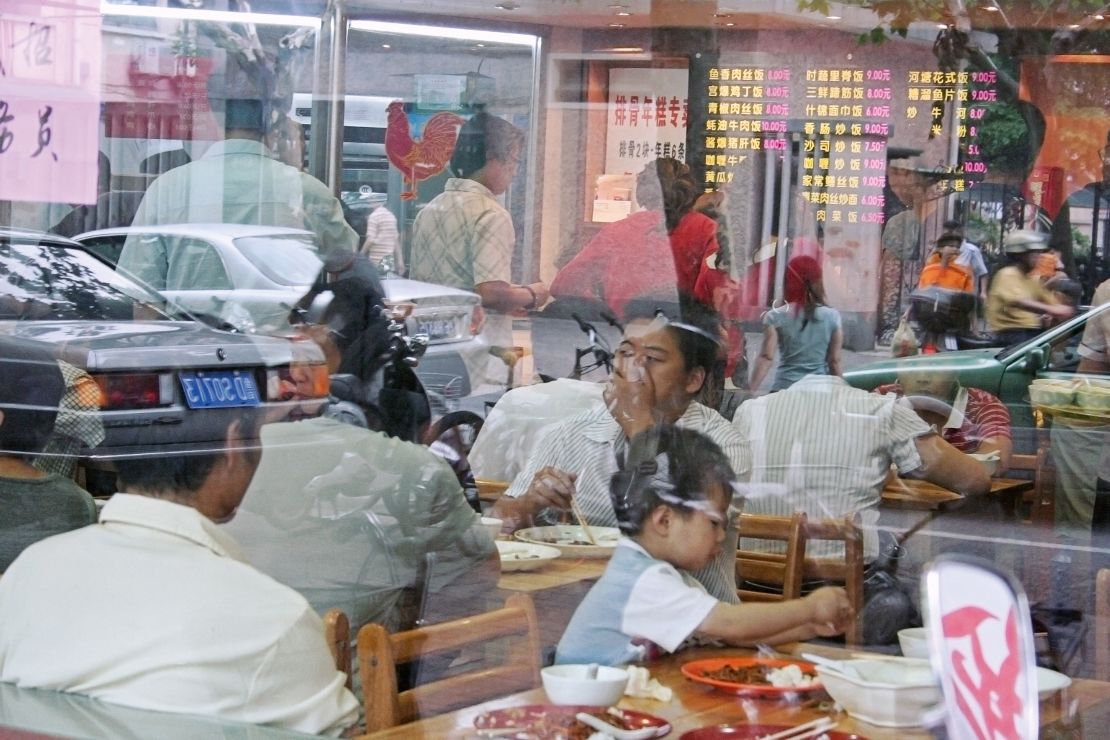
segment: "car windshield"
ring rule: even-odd
[[[137,305],[144,305],[151,309],[151,318],[166,318],[164,314],[153,309],[150,304],[159,302],[157,296],[127,279],[82,250],[63,245],[11,239],[0,241],[0,319],[9,320],[59,319],[64,320],[131,320]]]
[[[293,286],[311,284],[319,274],[322,264],[311,236],[297,234],[243,237],[234,240],[234,244],[247,259],[268,278],[279,284]]]

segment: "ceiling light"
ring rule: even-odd
[[[386,44],[384,43],[380,46],[384,49],[388,49],[392,48],[390,44]]]
[[[609,28],[620,29],[625,27],[625,25],[621,23],[610,23]]]
[[[420,25],[404,23],[362,20],[350,22],[350,28],[355,30],[397,35],[452,39],[525,46],[535,46],[537,39],[536,35],[478,30],[453,27]]]
[[[950,27],[946,24],[942,23],[937,23],[937,28],[941,30],[946,30]]]
[[[1074,30],[1078,30],[1081,28],[1081,24],[1071,24],[1070,26],[1069,24],[1069,29]]]
[[[496,8],[506,11],[512,11],[520,8],[519,4],[513,0],[505,0],[495,5]]]
[[[599,51],[615,53],[643,53],[643,47],[608,47],[609,48],[599,49]]]
[[[731,22],[726,22],[725,25],[727,27],[733,27],[736,25],[735,23],[730,21]]]
[[[487,45],[483,43],[481,43],[480,42],[475,45],[478,47],[484,47]]]
[[[835,21],[841,20],[842,18],[841,16],[835,15],[828,15],[827,17],[826,15],[826,20]]]
[[[630,16],[633,14],[631,12],[624,10],[616,12],[618,13],[615,15],[625,17]]]
[[[136,17],[189,21],[208,21],[222,23],[250,23],[264,25],[319,27],[320,19],[316,17],[252,12],[243,13],[239,12],[202,9],[162,7],[130,5],[117,5],[105,0],[101,0],[100,11],[102,15]]]
[[[1000,10],[997,6],[993,5],[989,5],[982,8],[985,12],[1000,12]]]
[[[1095,20],[1102,21],[1106,17],[1102,14],[1096,14],[1091,17]]]

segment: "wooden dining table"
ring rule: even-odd
[[[838,720],[836,731],[852,733],[872,740],[932,738],[923,728],[882,728],[837,712],[827,694],[820,690],[800,697],[768,699],[740,696],[686,679],[681,673],[681,666],[690,661],[705,658],[753,655],[753,651],[741,648],[695,648],[645,664],[653,677],[674,691],[670,702],[624,697],[618,707],[646,713],[666,720],[672,728],[667,737],[676,739],[689,730],[715,725],[744,723],[780,725],[795,725],[824,716],[835,716]],[[1042,737],[1102,738],[1110,721],[1110,683],[1079,679],[1061,693],[1041,703]],[[477,738],[474,721],[486,712],[520,706],[549,703],[543,688],[537,688],[366,736],[375,740],[390,738]],[[847,657],[848,650],[800,643],[782,647],[784,653],[816,652],[831,657]],[[1076,711],[1064,716],[1073,703]]]
[[[882,506],[892,508],[938,511],[942,512],[955,507],[965,500],[965,495],[924,480],[901,478],[891,478],[882,491]],[[989,495],[999,497],[1006,502],[1033,489],[1034,484],[1033,480],[1005,478],[991,478],[991,485]]]

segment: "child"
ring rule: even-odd
[[[621,665],[650,659],[661,650],[674,653],[694,635],[735,644],[794,641],[841,633],[849,614],[849,604],[842,588],[821,588],[803,598],[780,603],[726,604],[709,595],[688,573],[704,566],[714,558],[724,538],[735,476],[726,458],[711,440],[691,430],[671,428],[646,432],[631,440],[628,464],[613,477],[611,494],[619,525],[624,534],[604,574],[576,610],[558,646],[555,662]]]

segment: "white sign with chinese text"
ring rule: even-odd
[[[613,68],[609,74],[609,83],[606,136],[606,174],[636,174],[649,162],[659,157],[673,157],[681,161],[686,161],[686,138],[688,111],[688,70],[669,68]]]
[[[99,0],[54,0],[48,4],[32,0],[5,0],[0,20],[0,200],[93,203],[97,198],[98,140],[101,49]]]

